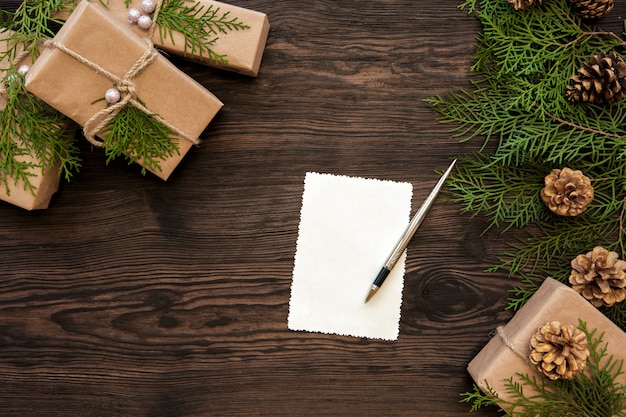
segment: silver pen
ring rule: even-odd
[[[434,202],[456,162],[456,158],[443,174],[429,195],[423,203],[411,221],[382,268],[375,279],[366,298],[365,303],[369,301],[379,289],[405,250],[416,231],[423,221],[427,213]]]

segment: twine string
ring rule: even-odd
[[[512,342],[506,334],[504,330],[504,326],[500,325],[502,326],[498,326],[496,330],[497,334],[506,346],[513,352],[527,363],[531,365],[529,358],[520,351]]]
[[[164,2],[163,0],[158,0],[155,5],[155,8],[152,14],[152,22],[153,22],[148,32],[148,39],[149,37],[151,40],[157,25],[156,22]]]
[[[504,326],[500,325],[495,330],[495,335],[490,331],[490,337],[497,335],[504,344],[513,352],[531,366],[531,369],[536,370],[534,366],[530,362],[529,358],[520,351],[513,343],[509,338],[505,332]],[[490,388],[485,379],[480,381],[476,381],[477,385],[485,392],[488,392]]]
[[[96,63],[86,58],[59,42],[52,40],[44,41],[44,46],[57,49],[109,79],[120,92],[121,98],[117,103],[110,105],[95,113],[83,126],[83,133],[87,140],[95,146],[102,147],[104,142],[95,137],[126,105],[130,104],[147,114],[153,117],[167,128],[182,138],[196,145],[200,143],[199,139],[194,138],[147,108],[138,99],[134,79],[148,66],[157,59],[158,53],[149,38],[143,38],[147,48],[123,77],[119,77]]]

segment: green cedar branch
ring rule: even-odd
[[[509,2],[492,0],[467,0],[459,6],[476,15],[482,26],[471,70],[471,88],[427,99],[427,103],[439,114],[439,122],[452,125],[450,132],[461,141],[480,140],[478,153],[460,158],[456,171],[448,181],[454,200],[460,204],[462,212],[487,218],[487,229],[497,228],[503,233],[516,229],[525,233],[524,238],[513,238],[509,243],[510,249],[500,255],[490,271],[505,269],[511,275],[542,274],[566,281],[571,259],[597,245],[616,251],[625,259],[624,204],[626,195],[626,99],[608,106],[569,103],[564,95],[566,87],[583,62],[599,52],[614,50],[622,56],[626,44],[618,35],[590,26],[572,13],[568,0],[552,0],[541,6],[533,6],[517,12]],[[552,169],[566,167],[580,170],[591,179],[595,192],[595,199],[585,212],[575,218],[562,218],[551,213],[538,198],[544,178]],[[510,299],[509,308],[519,308],[530,293],[522,289]],[[618,325],[626,330],[625,314],[615,314]]]
[[[161,170],[160,161],[179,153],[175,133],[153,116],[129,104],[121,109],[102,130],[98,135],[104,138],[103,146],[107,157],[107,163],[121,156],[125,157],[129,163],[139,163],[143,166],[141,172],[144,176],[147,170],[157,172]]]
[[[11,61],[17,56],[17,45],[23,45],[26,49],[30,56],[34,58],[39,55],[39,46],[45,40],[51,38],[55,35],[55,27],[64,23],[54,17],[55,13],[65,10],[72,2],[72,0],[25,0],[13,15],[14,20],[11,25],[2,29],[3,31],[10,28],[13,32],[8,38],[15,41],[14,45],[5,52],[0,53],[0,60],[7,59]]]
[[[249,29],[250,26],[241,21],[238,17],[232,17],[229,12],[220,12],[220,8],[213,5],[206,7],[199,2],[192,0],[164,0],[156,20],[159,28],[159,35],[162,43],[167,37],[175,45],[174,33],[178,32],[184,36],[184,53],[192,56],[197,55],[219,65],[230,65],[226,55],[215,52],[213,47],[218,40],[221,33],[225,35],[230,32]],[[130,0],[125,0],[126,8],[130,6]]]
[[[13,12],[9,12],[4,10],[0,10],[0,26],[1,28],[10,29],[15,22],[15,13]]]
[[[39,172],[43,174],[53,168],[56,164],[60,164],[59,175],[69,181],[73,172],[78,170],[81,164],[79,155],[79,151],[74,142],[74,137],[69,128],[71,122],[46,104],[26,91],[23,78],[14,67],[10,66],[3,74],[2,82],[5,87],[6,106],[0,113],[0,181],[9,193],[9,185],[11,180],[16,184],[20,181],[24,183],[24,188],[34,194],[37,189],[30,180]],[[24,157],[31,157],[35,159],[31,162],[27,162]]]

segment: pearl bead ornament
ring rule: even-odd
[[[109,88],[105,93],[105,101],[110,104],[114,104],[120,101],[121,95],[119,90],[115,88]]]
[[[153,12],[155,9],[155,2],[154,4],[153,0],[143,0],[141,3],[141,8],[143,12],[148,14]]]
[[[152,25],[152,20],[150,16],[146,15],[141,15],[143,16],[140,16],[137,23],[140,28],[144,30],[149,30]]]
[[[142,15],[141,11],[139,9],[135,8],[131,8],[128,12],[128,22],[131,24],[137,24],[139,19]]]
[[[30,66],[28,65],[21,65],[17,70],[20,75],[25,76],[28,71],[30,70]]]

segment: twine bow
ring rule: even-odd
[[[196,145],[200,143],[199,139],[194,138],[147,108],[138,99],[134,79],[157,58],[158,54],[150,39],[144,38],[146,49],[129,70],[121,78],[97,64],[72,50],[59,42],[52,40],[45,41],[44,46],[58,49],[83,64],[109,79],[120,92],[120,100],[116,103],[106,107],[94,114],[83,126],[83,133],[87,140],[95,146],[102,147],[104,142],[95,137],[126,105],[130,104],[149,115],[182,138]]]

